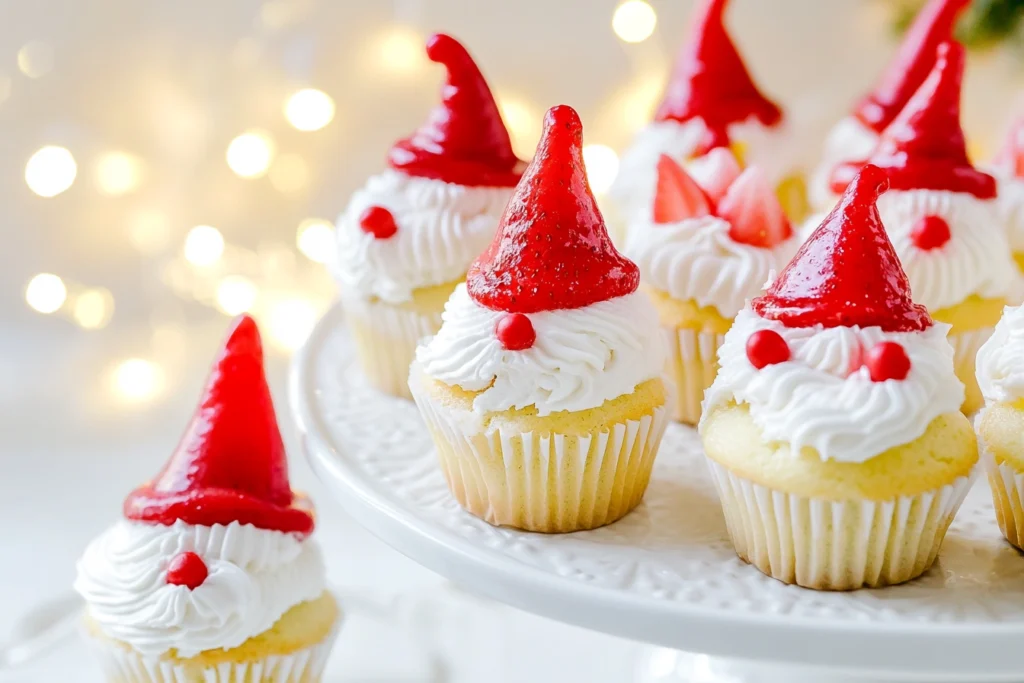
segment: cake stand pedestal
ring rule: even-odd
[[[621,521],[600,529],[564,535],[544,535],[493,527],[463,511],[449,494],[428,435],[412,403],[375,393],[360,375],[338,308],[327,313],[294,363],[290,384],[291,402],[312,467],[356,520],[401,552],[470,591],[546,617],[654,645],[637,669],[637,681],[689,681],[693,683],[851,683],[862,681],[976,683],[1024,681],[1024,666],[1017,648],[1024,644],[1024,559],[1000,537],[986,486],[981,482],[971,492],[948,534],[937,564],[924,577],[899,587],[841,593],[817,592],[779,583],[739,560],[734,554],[695,431],[675,424],[668,429],[644,503]]]

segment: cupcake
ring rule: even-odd
[[[575,110],[563,105],[547,111],[541,143],[500,222],[495,240],[471,266],[466,283],[458,286],[445,307],[441,331],[418,348],[408,383],[431,434],[452,494],[466,510],[490,523],[538,532],[567,532],[598,527],[616,521],[638,505],[646,489],[657,450],[669,419],[669,392],[661,376],[666,362],[655,309],[639,289],[639,269],[614,249],[589,186],[582,161],[582,126]]]
[[[608,196],[616,217],[612,224],[623,234],[631,221],[647,219],[651,210],[660,156],[667,155],[682,163],[687,163],[717,147],[730,147],[744,163],[757,163],[778,191],[784,207],[793,219],[803,218],[806,203],[803,178],[794,155],[798,147],[791,138],[781,109],[759,91],[722,22],[726,0],[704,0],[700,7],[688,41],[680,53],[653,121],[641,130],[629,148],[622,155],[619,172]],[[621,245],[624,234],[615,236]]]
[[[463,278],[471,261],[491,242],[498,221],[525,165],[514,155],[508,133],[486,82],[465,48],[448,35],[433,35],[425,46],[428,57],[448,69],[441,104],[432,111],[424,125],[411,136],[396,143],[389,152],[387,170],[370,178],[352,197],[337,226],[337,253],[334,266],[341,302],[361,366],[372,385],[385,393],[408,397],[407,373],[419,339],[436,333],[445,301]]]
[[[699,431],[724,511],[729,533],[739,557],[777,580],[821,590],[845,590],[901,583],[920,575],[933,564],[946,531],[971,484],[978,451],[972,426],[959,409],[965,389],[954,373],[952,349],[946,339],[948,326],[931,320],[926,309],[912,301],[910,286],[874,205],[885,186],[885,173],[870,164],[852,181],[835,210],[822,223],[769,288],[739,313],[720,350],[720,371],[707,396]]]
[[[754,165],[741,172],[730,150],[717,147],[691,167],[696,180],[669,156],[663,154],[658,165],[658,179],[650,217],[630,224],[624,253],[640,267],[642,287],[655,303],[668,350],[670,375],[673,380],[675,395],[674,418],[692,425],[699,421],[704,392],[714,379],[717,368],[717,351],[724,335],[747,300],[757,295],[766,281],[789,261],[799,244],[763,170]]]
[[[997,520],[1001,531],[1009,542],[1020,550],[1024,548],[1024,430],[1024,306],[1006,307],[992,337],[981,347],[977,357],[977,378],[986,404],[977,422],[977,426],[982,457],[992,492]]]
[[[957,373],[966,388],[965,413],[976,411],[982,403],[973,367],[978,348],[988,338],[1004,307],[1019,291],[1020,278],[1011,253],[1005,229],[999,221],[995,178],[974,168],[968,158],[959,117],[964,48],[955,42],[941,44],[933,71],[890,126],[883,133],[869,161],[885,170],[892,189],[878,200],[878,210],[908,276],[917,301],[926,306],[934,320],[951,325],[950,340],[954,348]],[[832,188],[840,192],[863,162],[839,165],[833,175]]]
[[[78,565],[75,587],[86,601],[85,631],[110,683],[318,683],[341,616],[335,600],[325,588],[325,570],[320,549],[309,537],[314,528],[313,507],[290,489],[285,453],[264,371],[260,336],[253,320],[245,316],[238,321],[216,361],[197,410],[176,451],[156,478],[133,491],[123,504],[124,517],[89,545]]]
[[[1012,126],[1002,149],[995,159],[991,169],[998,182],[997,206],[1008,236],[1010,247],[1019,270],[1024,271],[1024,119],[1020,119]]]
[[[843,118],[833,127],[824,144],[822,159],[809,181],[809,194],[812,206],[817,210],[828,211],[834,206],[837,196],[831,188],[831,176],[835,167],[846,162],[866,159],[873,151],[881,134],[894,120],[928,76],[934,66],[936,51],[940,44],[953,39],[953,30],[958,17],[971,0],[931,0],[917,14],[896,53],[872,90],[858,102],[852,113]]]

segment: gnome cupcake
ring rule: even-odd
[[[966,388],[965,412],[971,413],[983,404],[975,376],[975,357],[981,344],[988,338],[1005,305],[1019,292],[1019,276],[1003,226],[999,220],[995,178],[971,166],[960,124],[960,99],[964,60],[964,47],[954,42],[941,44],[933,71],[881,137],[869,161],[886,172],[892,189],[879,199],[878,209],[919,302],[926,306],[934,320],[951,324],[950,341],[955,349],[957,373]],[[833,174],[831,187],[839,193],[862,163],[852,162],[839,166]]]
[[[621,230],[628,230],[629,222],[648,218],[651,209],[660,157],[665,154],[684,165],[718,147],[731,147],[742,161],[759,164],[774,188],[778,189],[785,208],[793,218],[803,218],[805,202],[803,180],[792,151],[796,148],[786,134],[782,110],[758,89],[723,23],[723,13],[728,0],[704,0],[701,4],[688,41],[680,52],[653,122],[643,129],[622,156],[619,172],[609,194]]]
[[[782,269],[796,251],[799,242],[762,169],[754,165],[742,171],[728,148],[717,148],[693,164],[689,173],[670,157],[663,154],[658,165],[658,178],[651,215],[648,219],[634,221],[629,227],[625,252],[640,268],[642,286],[654,302],[669,352],[669,366],[675,392],[674,418],[682,422],[697,424],[705,391],[714,379],[717,366],[717,349],[736,315],[772,275]]]
[[[669,393],[661,376],[665,363],[655,309],[639,289],[639,269],[614,249],[589,186],[582,161],[582,125],[575,111],[564,104],[547,111],[541,142],[501,220],[493,243],[471,266],[465,284],[459,285],[446,305],[439,334],[419,347],[409,380],[412,393],[432,435],[451,491],[463,508],[490,523],[541,532],[566,532],[598,527],[616,521],[638,505],[646,489],[657,450],[669,418]]]
[[[959,410],[965,392],[954,371],[952,350],[945,337],[949,326],[933,321],[925,308],[911,300],[911,288],[874,204],[887,183],[885,172],[868,164],[850,184],[838,204],[761,297],[755,298],[737,317],[719,353],[721,369],[708,393],[699,430],[737,555],[773,578],[814,589],[846,590],[905,582],[925,572],[934,562],[947,529],[969,488],[978,453],[972,425]]]
[[[1007,136],[1006,142],[995,159],[991,169],[998,182],[998,191],[997,204],[1018,269],[1024,272],[1024,117],[1014,123]]]
[[[515,158],[509,136],[487,84],[466,49],[451,37],[439,33],[427,40],[427,57],[445,66],[447,73],[441,104],[431,112],[425,124],[411,136],[396,143],[388,154],[388,170],[370,178],[362,189],[356,192],[338,221],[335,269],[341,301],[362,367],[371,384],[386,393],[408,397],[407,377],[417,341],[438,331],[442,307],[474,258],[491,242],[499,218],[526,164]]]
[[[866,159],[873,151],[881,134],[893,121],[932,71],[938,46],[953,39],[953,30],[959,14],[970,4],[970,0],[931,0],[918,13],[894,56],[872,90],[862,98],[852,112],[834,126],[825,142],[822,161],[811,177],[809,191],[812,206],[817,210],[828,211],[834,206],[837,196],[831,188],[831,177],[835,167],[846,162]]]
[[[75,589],[86,599],[86,629],[109,682],[124,683],[258,683],[269,681],[319,682],[339,620],[338,605],[325,587],[325,570],[319,546],[309,538],[314,529],[313,505],[290,489],[286,456],[264,372],[261,342],[255,322],[246,315],[236,323],[215,362],[197,410],[176,451],[156,478],[133,491],[124,502],[122,519],[90,544],[79,563]]]

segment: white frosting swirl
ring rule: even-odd
[[[706,129],[702,119],[692,119],[684,123],[669,121],[653,122],[644,127],[621,156],[619,170],[608,194],[620,214],[628,220],[641,220],[649,218],[657,179],[657,166],[660,156],[664,154],[684,164],[689,162],[702,142]],[[744,147],[743,157],[749,163],[755,163],[765,172],[772,184],[779,182],[798,165],[796,156],[799,146],[792,144],[789,125],[785,122],[769,128],[754,119],[729,126],[730,139]]]
[[[976,360],[976,375],[982,393],[987,403],[1008,403],[1024,398],[1024,306],[1006,307],[991,337],[980,347]]]
[[[353,195],[345,211],[339,216],[337,228],[337,257],[334,264],[335,276],[342,288],[366,298],[377,297],[390,303],[411,301],[413,290],[455,281],[463,277],[472,261],[489,245],[513,188],[499,187],[468,187],[431,179],[412,177],[394,170],[388,170],[369,179],[364,187]],[[398,227],[397,234],[385,239],[378,239],[360,228],[359,219],[364,210],[371,206],[381,206],[391,211]]]
[[[815,448],[823,460],[862,463],[893,447],[911,442],[922,435],[937,416],[958,411],[964,398],[964,387],[954,374],[953,350],[946,338],[949,326],[936,323],[923,332],[887,333],[877,327],[789,328],[776,321],[763,319],[747,308],[738,315],[719,352],[720,369],[716,379],[705,395],[704,417],[716,407],[732,401],[748,404],[751,417],[767,442],[787,442],[795,452],[804,447]],[[898,342],[912,361],[910,372],[904,380],[872,381],[868,370],[859,359],[880,341]],[[789,344],[791,360],[757,370],[746,357],[746,343],[752,333],[765,329],[775,330]]]
[[[75,589],[85,598],[89,614],[109,637],[126,643],[145,655],[159,656],[173,649],[185,659],[207,650],[230,649],[271,628],[284,613],[297,604],[319,597],[325,591],[325,568],[317,543],[288,534],[236,523],[209,527],[188,525],[180,521],[171,526],[122,520],[92,542],[79,562]],[[206,581],[194,589],[166,583],[166,570],[172,559],[181,552],[195,552],[209,568]]]
[[[758,295],[773,273],[781,270],[794,254],[800,242],[796,235],[770,249],[737,242],[729,236],[730,224],[720,217],[706,216],[669,224],[655,224],[648,219],[630,226],[624,253],[640,267],[642,279],[651,286],[681,300],[694,300],[701,306],[713,306],[723,317],[732,318],[742,309],[748,299]]]
[[[878,140],[878,135],[854,116],[846,116],[831,129],[824,143],[821,161],[810,177],[808,191],[811,204],[815,209],[827,211],[832,209],[838,198],[831,190],[831,177],[834,170],[839,164],[849,161],[861,161],[870,157],[874,150]]]
[[[483,413],[535,406],[541,417],[559,411],[580,411],[600,406],[606,401],[633,391],[640,383],[662,375],[666,353],[658,328],[657,313],[644,294],[637,292],[575,309],[546,311],[527,314],[537,335],[533,347],[519,351],[507,351],[495,336],[496,323],[506,314],[480,305],[470,297],[464,284],[459,285],[446,305],[440,332],[417,349],[417,359],[426,375],[452,386],[479,393],[474,400],[474,412]]]
[[[996,176],[998,183],[997,209],[1006,229],[1011,249],[1017,253],[1024,252],[1024,180],[1002,170],[993,169],[991,172]]]

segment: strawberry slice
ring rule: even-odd
[[[720,201],[729,187],[739,176],[742,170],[737,159],[731,150],[725,147],[716,147],[703,156],[699,157],[688,164],[689,173],[714,201]]]
[[[1017,178],[1024,178],[1024,117],[1014,123],[1010,130],[1003,147],[995,158],[995,163],[1009,171]]]
[[[771,248],[789,238],[792,234],[791,225],[763,171],[757,167],[750,167],[741,173],[728,189],[718,206],[718,215],[730,223],[730,236],[734,241],[764,248]]]
[[[653,205],[653,219],[656,224],[674,223],[684,219],[709,215],[712,213],[712,202],[708,195],[697,183],[675,160],[664,154],[659,157],[657,168],[658,177]]]

